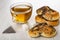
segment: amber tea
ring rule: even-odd
[[[11,13],[13,21],[19,23],[26,23],[31,16],[32,12],[32,7],[28,5],[22,4],[18,5],[17,5],[11,8]]]

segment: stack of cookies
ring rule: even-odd
[[[38,15],[35,17],[36,22],[39,23],[47,23],[49,25],[53,26],[57,26],[59,23],[59,13],[56,11],[47,6],[44,6],[38,9],[36,10],[38,11],[36,11]]]
[[[36,10],[38,11],[36,11],[38,15],[36,17],[35,15],[35,20],[38,24],[34,26],[33,25],[33,29],[32,27],[28,32],[31,37],[37,37],[41,36],[46,37],[54,37],[56,34],[57,33],[55,28],[53,27],[56,26],[59,24],[59,13],[56,11],[47,6],[44,6],[38,9]]]

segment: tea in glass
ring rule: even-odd
[[[12,5],[11,9],[11,13],[13,21],[19,23],[26,23],[31,16],[32,12],[32,8],[31,4],[27,3],[21,3],[17,4],[15,5],[16,4]]]

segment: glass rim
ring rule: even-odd
[[[32,4],[27,2],[16,2],[18,3],[13,3],[10,7],[10,13],[11,11],[14,12],[14,11],[11,10],[11,8],[17,5],[21,5],[19,4],[23,5],[22,4],[30,6],[32,8]],[[29,9],[28,11],[22,12],[17,12],[18,13],[26,13],[32,10],[33,9]],[[15,12],[15,13],[16,13],[16,12]]]
[[[22,4],[27,5],[31,7],[32,7],[32,4],[27,2],[16,2],[18,3],[14,3],[9,7],[11,8],[17,5],[18,5]]]

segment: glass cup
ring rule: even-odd
[[[32,12],[32,5],[29,3],[22,3],[24,2],[20,3],[22,2],[18,3],[12,4],[10,10],[12,17],[13,22],[20,23],[27,23],[27,22],[31,16]]]

